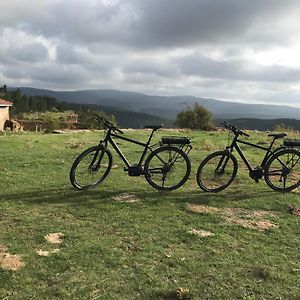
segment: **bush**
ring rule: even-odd
[[[212,113],[210,112],[205,108],[197,103],[196,103],[191,107],[190,107],[185,111],[180,112],[177,116],[175,123],[178,126],[182,128],[198,129],[203,130],[208,130],[212,129]]]

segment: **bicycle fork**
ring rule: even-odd
[[[220,160],[215,170],[215,174],[218,175],[223,175],[225,172],[225,168],[229,160],[231,153],[231,152],[228,148],[224,153],[224,154]]]
[[[101,163],[103,157],[105,152],[105,148],[101,145],[94,155],[93,159],[88,168],[90,172],[95,172],[99,170]],[[99,156],[99,152],[101,151],[101,153]],[[96,160],[97,162],[95,165]]]

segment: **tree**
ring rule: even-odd
[[[4,95],[6,95],[8,90],[7,91],[7,87],[5,84],[1,87],[0,88],[0,93]]]
[[[207,130],[211,128],[212,126],[212,113],[210,112],[205,108],[197,103],[196,103],[191,107],[190,107],[186,110],[181,112],[178,114],[176,119],[175,124],[182,128],[199,129],[203,130]]]

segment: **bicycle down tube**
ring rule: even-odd
[[[108,140],[109,142],[125,164],[128,169],[131,165],[128,161],[125,156],[115,142],[111,137],[113,137],[129,142],[139,145],[144,147],[144,150],[139,161],[138,165],[139,167],[142,163],[149,148],[151,151],[151,149],[149,146],[151,141],[152,135],[153,137],[153,132],[152,132],[149,138],[147,143],[142,142],[134,140],[130,138],[121,136],[113,133],[110,133],[108,136]]]

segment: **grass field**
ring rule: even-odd
[[[275,193],[262,181],[258,184],[251,180],[242,166],[234,183],[226,190],[217,194],[204,193],[196,186],[195,175],[200,161],[209,153],[223,148],[228,141],[226,132],[193,132],[177,133],[159,131],[155,136],[155,143],[163,135],[175,134],[186,135],[192,138],[194,148],[190,154],[192,165],[191,179],[177,191],[161,193],[150,187],[143,177],[129,177],[123,171],[123,165],[114,154],[114,167],[106,180],[94,189],[82,192],[74,191],[69,182],[69,171],[74,158],[85,149],[97,143],[102,133],[96,132],[73,133],[50,135],[29,133],[0,135],[0,265],[0,299],[206,299],[300,299],[300,217],[289,212],[287,205],[300,206],[299,190],[288,194]],[[262,152],[243,147],[253,166],[259,163]],[[124,150],[132,162],[136,161],[141,149],[127,145]],[[266,133],[251,133],[251,141],[267,144],[268,138]],[[149,131],[127,131],[128,136],[145,140]]]

